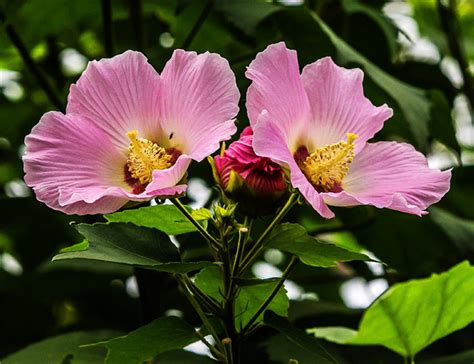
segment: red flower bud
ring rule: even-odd
[[[287,191],[287,184],[285,180],[284,172],[280,166],[267,158],[257,156],[252,147],[253,133],[251,127],[246,127],[241,134],[239,140],[232,143],[222,156],[217,156],[214,158],[217,177],[218,181],[227,195],[239,203],[240,208],[244,208],[247,212],[260,213],[271,212],[276,207],[275,205]]]

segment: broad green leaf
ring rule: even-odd
[[[223,283],[221,273],[219,267],[209,267],[202,270],[197,274],[194,282],[197,287],[203,292],[210,297],[214,299],[219,302],[223,302],[224,292]]]
[[[144,267],[161,271],[183,273],[201,269],[212,264],[211,262],[180,262],[180,258],[176,247],[172,244],[167,235],[157,230],[124,223],[97,223],[95,224],[78,224],[74,226],[87,240],[75,245],[62,249],[59,254],[55,256],[52,260],[75,259],[87,259],[98,260]]]
[[[81,242],[68,247],[63,248],[58,252],[60,253],[77,252],[84,251],[89,249],[89,243],[86,239]],[[54,257],[53,260],[55,260]]]
[[[262,304],[272,292],[278,282],[266,282],[258,285],[245,286],[241,288],[237,297],[235,305],[236,325],[238,329],[245,326],[254,315]],[[289,301],[285,288],[282,286],[273,300],[272,300],[267,309],[281,316],[285,317],[288,315]],[[263,320],[263,312],[255,322]]]
[[[273,281],[263,280],[259,285],[256,281],[251,285],[241,286],[235,301],[235,324],[238,331],[247,324],[273,290],[277,283]],[[208,267],[197,274],[195,281],[196,286],[203,292],[217,301],[222,303],[223,297],[223,284],[219,268],[215,267]],[[269,305],[267,309],[283,316],[288,316],[289,300],[283,286]],[[263,319],[263,314],[255,321],[258,322]]]
[[[120,332],[108,330],[102,330],[100,331],[89,331],[68,333],[47,339],[31,345],[1,360],[0,362],[4,364],[29,364],[44,363],[59,364],[68,362],[68,358],[72,359],[72,363],[77,364],[96,364],[103,363],[106,353],[102,348],[81,348],[80,346],[94,341],[103,340],[119,335]]]
[[[154,206],[149,206],[105,215],[106,219],[111,222],[116,222],[131,223],[138,226],[157,229],[169,235],[176,235],[188,233],[196,231],[196,229],[192,223],[173,205],[158,205]],[[206,214],[203,210],[209,211],[205,209],[199,209],[192,212],[194,218],[206,226],[206,221],[211,217],[210,214]]]
[[[177,317],[163,317],[155,320],[149,324],[129,333],[127,335],[89,345],[86,347],[104,346],[109,350],[105,361],[106,364],[140,364],[147,360],[151,359],[157,355],[172,350],[180,349],[194,342],[199,340],[194,328]]]
[[[311,11],[311,14],[322,30],[329,38],[338,51],[340,57],[347,63],[352,62],[359,64],[374,83],[392,97],[402,112],[420,149],[425,149],[427,145],[428,133],[428,125],[430,118],[430,103],[428,98],[426,92],[421,89],[417,88],[398,80],[390,75],[362,55],[354,49],[342,39],[315,13]]]
[[[439,275],[435,274],[429,278],[411,281],[395,285],[380,297],[365,313],[359,326],[359,330],[354,334],[353,330],[342,328],[315,328],[310,330],[315,335],[340,344],[367,345],[382,345],[398,353],[406,358],[412,358],[420,351],[435,341],[449,334],[466,326],[474,320],[474,267],[467,262],[463,262],[448,271]]]
[[[371,259],[363,254],[350,251],[337,246],[319,241],[307,234],[306,230],[301,225],[289,223],[284,223],[277,226],[267,239],[265,247],[269,248],[278,249],[297,256],[301,259],[302,262],[308,265],[318,267],[331,267],[336,265],[339,261],[363,260],[367,261]]]
[[[318,364],[337,363],[337,362],[324,348],[319,342],[303,331],[295,327],[285,319],[271,312],[266,312],[264,319],[264,323],[269,326],[285,335],[290,341],[297,345],[302,352],[301,355],[304,356],[309,353],[316,357]],[[298,357],[290,359],[294,359],[298,360]]]

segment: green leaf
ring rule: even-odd
[[[68,247],[63,248],[58,252],[61,253],[76,252],[80,251],[84,251],[89,249],[89,243],[86,239],[81,242]]]
[[[439,275],[435,274],[429,278],[411,281],[395,285],[380,297],[365,313],[360,324],[358,332],[354,335],[351,329],[339,328],[316,328],[309,330],[318,337],[323,337],[327,340],[343,344],[364,345],[382,345],[398,353],[406,358],[412,358],[420,351],[435,341],[449,334],[466,326],[474,320],[474,267],[467,262],[462,262],[447,272]]]
[[[301,225],[289,223],[283,223],[276,227],[267,239],[266,248],[278,249],[297,256],[301,259],[302,262],[308,265],[318,267],[330,267],[334,266],[341,261],[362,260],[367,261],[371,259],[363,254],[350,251],[337,246],[319,241],[307,234],[306,230]]]
[[[261,305],[272,292],[277,283],[273,281],[263,280],[258,284],[255,279],[251,285],[242,286],[240,289],[235,301],[235,326],[239,330],[244,327],[258,310]],[[223,302],[223,284],[219,268],[215,267],[208,267],[197,274],[195,281],[196,286],[203,292],[214,299],[219,302]],[[289,300],[284,287],[281,287],[276,296],[268,306],[267,309],[283,316],[287,316],[289,307]],[[260,322],[263,318],[263,314],[255,321]]]
[[[285,319],[271,312],[266,312],[264,319],[264,323],[269,326],[285,335],[288,339],[299,347],[302,352],[302,357],[307,351],[318,358],[317,362],[318,364],[337,363],[337,362],[323,347],[319,342],[303,331],[293,326]],[[292,359],[298,359],[297,357]]]
[[[236,300],[235,306],[236,326],[239,330],[247,324],[271,293],[277,284],[277,282],[266,282],[258,285],[245,286],[241,288]],[[285,317],[288,315],[289,301],[285,288],[282,286],[265,311],[269,310],[281,316]],[[262,313],[255,322],[257,323],[263,320],[264,313]]]
[[[319,328],[308,329],[306,333],[313,334],[318,338],[322,338],[332,342],[340,344],[344,344],[349,342],[357,335],[357,331],[355,330],[344,327],[317,327]]]
[[[151,359],[157,355],[172,350],[180,349],[200,339],[199,338],[193,327],[176,317],[163,317],[155,320],[149,324],[141,327],[124,336],[118,337],[110,340],[88,345],[86,347],[104,346],[109,350],[105,361],[106,364],[119,364],[126,363],[135,364],[140,364],[147,360]]]
[[[102,348],[80,348],[80,346],[94,341],[107,339],[119,335],[120,332],[109,330],[102,330],[100,331],[89,331],[68,333],[47,339],[31,345],[7,357],[0,361],[2,364],[25,364],[48,363],[62,363],[72,356],[72,362],[75,364],[98,364],[104,362],[105,352]]]
[[[120,212],[105,215],[106,219],[111,222],[116,222],[131,223],[138,226],[157,229],[168,235],[178,235],[193,232],[197,230],[193,224],[173,205],[158,205],[154,206],[149,206],[131,210],[127,210]],[[206,221],[211,217],[210,213],[206,214],[203,208],[192,212],[194,218],[206,226]]]
[[[177,249],[171,242],[167,235],[155,229],[146,228],[124,223],[98,223],[94,224],[77,224],[73,226],[88,240],[61,250],[59,254],[54,257],[52,261],[68,259],[91,259],[137,266],[168,272],[184,273],[200,269],[213,264],[209,262],[181,262]]]
[[[219,302],[223,301],[224,294],[224,290],[222,278],[220,270],[218,267],[209,267],[202,270],[196,275],[194,283],[205,294]]]
[[[344,62],[349,63],[353,62],[359,64],[374,83],[392,97],[402,112],[420,149],[426,149],[428,137],[428,125],[430,118],[430,103],[425,91],[405,83],[391,76],[354,49],[342,39],[315,13],[311,12],[313,18],[328,37],[337,50]]]

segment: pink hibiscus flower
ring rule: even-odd
[[[218,149],[220,141],[229,139],[236,130],[233,120],[238,111],[239,92],[236,86],[235,77],[226,60],[216,54],[188,52],[176,49],[160,76],[151,66],[144,55],[138,52],[128,51],[112,58],[91,62],[76,84],[71,86],[66,113],[54,112],[46,113],[25,140],[26,152],[23,158],[26,184],[33,188],[38,199],[52,208],[70,214],[84,214],[107,213],[115,211],[129,201],[146,201],[156,197],[174,196],[183,193],[187,188],[183,181],[191,160],[200,161]]]
[[[363,95],[363,72],[359,69],[347,69],[337,66],[328,56],[305,67],[300,75],[296,52],[288,49],[283,42],[270,46],[256,57],[247,70],[246,76],[253,81],[247,92],[247,110],[254,133],[253,147],[257,155],[269,158],[289,169],[291,182],[319,214],[328,219],[335,216],[328,206],[349,206],[367,204],[418,215],[426,214],[425,208],[439,200],[449,189],[451,172],[429,169],[426,158],[409,144],[392,142],[367,143],[394,112],[386,105],[376,107]]]

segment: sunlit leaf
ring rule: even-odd
[[[131,223],[138,226],[157,229],[169,235],[176,235],[193,232],[197,230],[195,226],[173,205],[156,205],[130,210],[105,215],[106,219],[111,222],[116,222]],[[194,218],[206,226],[206,220],[212,217],[206,209],[199,209],[192,212]]]
[[[394,351],[407,358],[412,358],[420,351],[437,340],[449,334],[466,326],[474,320],[474,267],[464,261],[447,272],[424,279],[411,281],[395,285],[385,293],[365,312],[357,332],[344,328],[316,328],[308,330],[317,336],[341,344],[366,345],[382,345]]]

